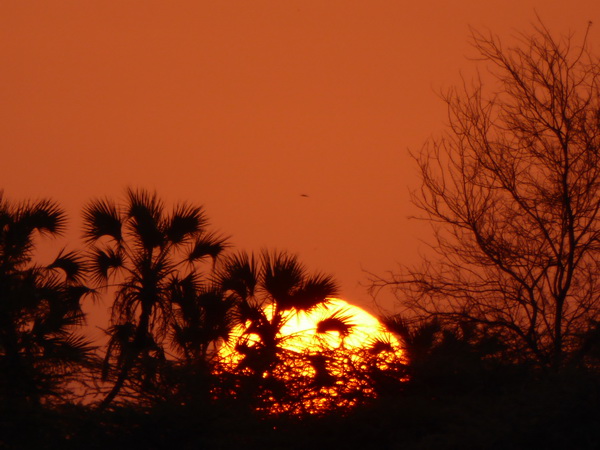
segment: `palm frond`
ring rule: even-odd
[[[9,264],[15,269],[22,265],[27,263],[31,260],[34,243],[33,240],[33,229],[28,226],[23,226],[12,216],[6,219],[6,223],[3,227],[2,232],[2,250],[1,257],[5,264]]]
[[[222,237],[213,233],[198,237],[192,245],[187,258],[189,262],[199,261],[206,257],[210,257],[214,262],[218,257],[228,246],[226,237]]]
[[[331,297],[335,297],[339,292],[338,284],[332,277],[322,274],[318,274],[312,276],[302,283],[302,286],[287,298],[286,304],[280,306],[286,309],[295,308],[295,309],[307,311],[321,304]]]
[[[196,272],[192,272],[182,279],[177,276],[171,276],[165,288],[171,303],[178,306],[178,315],[182,317],[184,321],[200,321],[200,308],[198,299],[199,293],[201,287],[200,278]]]
[[[150,192],[144,189],[139,189],[127,188],[126,193],[128,208],[128,216],[134,218],[138,212],[140,212],[145,215],[147,214],[154,222],[160,222],[163,216],[164,206],[163,202],[158,197],[157,192]]]
[[[236,254],[228,256],[217,271],[216,279],[224,291],[233,291],[240,299],[247,300],[254,296],[259,279],[258,267],[253,254],[248,255],[245,251]]]
[[[235,312],[234,316],[236,324],[242,325],[246,325],[247,322],[259,322],[268,321],[266,317],[264,309],[260,305],[256,305],[250,302],[241,302]]]
[[[91,357],[95,348],[89,340],[83,336],[74,334],[69,334],[63,337],[50,337],[44,340],[43,345],[45,359],[53,361],[55,365],[58,363],[62,365],[83,364]]]
[[[34,244],[34,235],[36,231],[42,235],[58,235],[63,232],[66,221],[66,216],[60,207],[55,203],[48,200],[42,200],[35,202],[24,202],[17,204],[12,204],[2,198],[0,202],[0,257],[6,271],[9,267],[13,270],[18,270],[31,261]]]
[[[123,254],[110,248],[104,249],[93,247],[90,252],[90,269],[94,282],[99,283],[107,281],[109,276],[109,271],[112,269],[118,269],[124,267],[125,261]]]
[[[165,232],[167,238],[171,243],[176,244],[182,243],[189,238],[202,232],[203,229],[207,222],[202,206],[194,206],[186,204],[181,204],[176,206],[172,214],[166,221]]]
[[[372,354],[377,355],[383,352],[393,352],[394,348],[390,340],[385,340],[377,337],[372,341],[368,351]]]
[[[3,198],[3,193],[0,189],[0,232],[5,229],[7,225],[13,222],[13,215],[11,212],[10,204]]]
[[[83,212],[84,226],[84,238],[86,242],[91,243],[105,236],[111,237],[119,244],[122,240],[122,221],[120,211],[112,201],[106,200],[94,200],[84,208]]]
[[[161,228],[163,225],[163,213],[164,205],[158,198],[156,193],[150,193],[145,190],[134,190],[130,188],[127,189],[128,207],[127,215],[131,219],[130,228],[134,235],[144,249],[149,250],[158,247],[162,247],[165,243],[165,237]]]
[[[273,300],[286,308],[289,298],[296,289],[300,287],[305,276],[305,269],[299,262],[296,256],[281,252],[271,253],[264,251],[262,257],[262,273],[263,275],[262,284],[265,290],[270,294]]]
[[[65,292],[65,301],[70,305],[71,309],[76,309],[80,307],[81,303],[83,297],[89,294],[94,295],[95,291],[81,284],[77,284],[75,285],[69,285],[64,288]]]
[[[319,321],[317,324],[317,333],[338,332],[341,336],[345,336],[349,335],[356,324],[352,322],[353,315],[346,310],[342,309],[335,312],[328,317]]]
[[[84,258],[78,253],[74,251],[66,252],[63,248],[52,263],[48,265],[48,269],[61,269],[64,273],[67,282],[72,282],[79,283],[83,281],[83,277],[85,270]]]
[[[62,208],[56,203],[50,200],[45,199],[32,203],[25,203],[18,208],[17,217],[20,225],[32,230],[37,230],[40,234],[59,235],[64,231],[66,223],[66,216]]]
[[[70,308],[63,317],[63,329],[70,329],[74,327],[78,327],[84,325],[86,321],[86,314],[79,308]]]

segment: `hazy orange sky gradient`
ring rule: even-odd
[[[570,30],[582,37],[589,20],[593,21],[589,39],[597,54],[600,46],[600,1],[596,0],[444,0],[413,2],[397,0],[254,0],[226,1],[75,0],[15,1],[0,2],[0,185],[11,200],[50,197],[60,202],[71,214],[68,239],[73,248],[79,246],[81,208],[90,198],[101,196],[121,198],[126,186],[154,189],[167,201],[186,200],[204,205],[215,228],[232,237],[233,244],[248,251],[269,247],[296,252],[309,269],[332,273],[342,284],[342,297],[361,306],[369,306],[363,269],[378,273],[418,261],[419,239],[428,236],[426,225],[407,218],[416,212],[409,202],[409,188],[418,188],[418,179],[407,149],[418,150],[428,137],[443,130],[446,110],[436,93],[459,81],[459,70],[468,75],[474,67],[468,42],[469,27],[488,28],[506,39],[517,31],[529,31],[536,11],[550,29],[560,34]],[[391,298],[383,296],[382,305],[392,308]]]

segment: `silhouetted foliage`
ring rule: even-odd
[[[491,64],[498,89],[488,96],[479,81],[446,94],[451,130],[416,155],[424,183],[413,199],[436,228],[434,248],[440,259],[376,282],[373,287],[393,286],[407,311],[382,321],[402,341],[403,355],[390,339],[361,335],[350,309],[336,306],[337,285],[331,276],[309,273],[293,254],[267,251],[256,257],[242,252],[225,256],[226,240],[208,232],[203,208],[181,203],[168,211],[154,193],[128,189],[123,203],[96,199],[83,210],[87,258],[63,250],[49,265],[34,262],[36,236],[60,235],[66,218],[56,203],[45,201],[11,204],[0,197],[0,448],[75,449],[308,448],[496,449],[563,448],[596,449],[600,440],[600,333],[598,307],[600,180],[600,64],[587,50],[587,34],[578,48],[571,37],[557,40],[540,23],[531,36],[521,35],[519,47],[505,48],[494,35],[472,34],[481,59]],[[90,343],[73,332],[84,320],[80,301],[87,292],[85,277],[112,301],[105,358],[100,363],[92,357]],[[327,306],[314,328],[310,346],[289,344],[299,336],[283,331],[289,319]],[[103,399],[99,407],[74,396],[71,381],[92,381]],[[349,344],[356,335],[363,339],[360,348]]]
[[[11,203],[0,194],[0,414],[13,414],[17,410],[38,405],[42,402],[49,403],[66,401],[70,394],[68,382],[73,380],[82,365],[89,363],[92,349],[90,342],[74,331],[83,324],[84,318],[81,308],[81,299],[89,291],[83,284],[83,270],[81,257],[73,252],[60,252],[50,264],[40,265],[33,262],[37,237],[57,237],[64,231],[65,215],[56,203],[46,200],[33,202]]]
[[[486,389],[498,381],[499,377],[505,376],[513,369],[505,354],[506,348],[501,339],[487,328],[468,321],[444,325],[436,318],[418,321],[412,323],[398,316],[382,318],[386,326],[401,338],[408,362],[405,388],[416,389],[426,389],[432,392],[444,391],[458,393],[468,391]]]
[[[449,130],[441,138],[430,140],[415,157],[421,172],[422,186],[413,196],[414,201],[433,225],[435,239],[432,248],[439,258],[412,269],[407,268],[390,279],[376,279],[373,287],[392,286],[406,310],[423,317],[437,317],[445,322],[481,324],[493,330],[513,351],[512,358],[534,360],[545,366],[560,367],[576,352],[580,333],[587,328],[589,320],[598,320],[600,288],[596,280],[600,259],[600,63],[588,50],[587,33],[580,45],[572,37],[556,38],[539,22],[531,35],[520,35],[517,47],[506,47],[496,36],[473,32],[473,44],[480,60],[489,64],[490,74],[447,92],[444,96],[449,115]]]
[[[386,326],[402,340],[406,358],[399,358],[391,342],[364,337],[364,346],[355,349],[347,345],[360,326],[349,310],[325,299],[336,292],[334,280],[324,275],[309,275],[296,258],[284,253],[265,253],[258,258],[241,253],[221,259],[222,239],[205,238],[204,229],[192,237],[163,225],[176,222],[189,231],[195,220],[169,220],[170,214],[158,214],[163,220],[143,218],[157,198],[144,194],[145,209],[136,207],[138,221],[129,215],[127,205],[96,204],[96,218],[88,223],[92,279],[120,304],[115,304],[105,373],[113,384],[123,375],[124,382],[110,408],[99,408],[74,395],[69,385],[94,369],[99,383],[103,364],[95,364],[90,345],[72,332],[84,318],[80,308],[85,270],[78,254],[63,251],[49,264],[34,263],[36,236],[60,234],[64,226],[64,214],[54,203],[43,201],[13,205],[0,201],[0,395],[0,447],[14,449],[62,449],[283,448],[287,449],[322,448],[562,448],[596,449],[600,436],[598,357],[598,322],[591,319],[580,333],[572,365],[559,372],[545,372],[516,361],[498,329],[469,321],[426,320],[413,322],[397,316],[385,318]],[[282,334],[282,327],[298,310],[309,310],[329,305],[314,327],[314,339],[324,345],[303,350],[285,345],[294,337]],[[218,259],[214,276],[199,273],[196,258]],[[220,349],[223,342],[238,349],[239,354],[227,362]],[[141,319],[142,312],[150,310],[149,319]],[[333,334],[336,345],[326,345]],[[137,236],[148,228],[150,236]]]
[[[357,325],[351,311],[347,308],[336,306],[331,297],[336,295],[337,287],[332,278],[321,274],[309,275],[296,257],[283,253],[264,252],[258,260],[252,255],[240,253],[225,259],[218,273],[222,288],[236,306],[236,326],[232,337],[221,352],[223,358],[219,370],[220,376],[229,382],[220,387],[219,396],[231,396],[250,405],[261,414],[300,417],[307,415],[323,415],[334,411],[342,415],[359,405],[371,402],[392,378],[399,378],[401,356],[390,342],[379,341],[375,336],[362,336],[362,347],[344,345],[346,340],[354,336]],[[323,316],[310,325],[302,321],[305,313],[313,313],[318,309]],[[301,323],[313,329],[293,329]],[[284,328],[290,321],[293,325],[290,332]]]
[[[201,311],[206,295],[200,285],[196,264],[209,257],[214,262],[226,245],[226,240],[206,231],[207,222],[202,207],[183,204],[175,206],[171,212],[166,212],[163,204],[156,195],[143,190],[127,189],[125,202],[121,205],[109,200],[95,200],[84,209],[85,238],[90,247],[89,262],[95,285],[114,291],[109,343],[107,348],[103,373],[104,380],[112,377],[114,383],[101,404],[101,408],[108,406],[120,392],[126,383],[138,394],[144,393],[150,395],[160,391],[164,383],[163,375],[171,364],[166,357],[167,345],[173,332],[175,342],[184,353],[205,351],[206,339],[219,339],[221,332],[201,336],[200,343],[193,333],[202,333],[203,317],[191,317],[195,314],[208,314]],[[190,331],[190,322],[196,320],[197,329]]]
[[[331,277],[321,274],[309,275],[295,256],[282,252],[271,253],[264,251],[258,261],[253,254],[239,253],[225,259],[218,273],[219,284],[236,307],[236,324],[242,331],[236,342],[232,344],[234,360],[223,370],[236,372],[237,380],[232,387],[233,395],[245,397],[263,411],[279,408],[287,409],[301,406],[306,390],[300,389],[300,385],[313,383],[313,374],[307,373],[306,364],[314,361],[310,355],[303,354],[301,349],[295,351],[285,347],[284,343],[291,337],[280,332],[294,311],[309,311],[338,293],[337,286]]]

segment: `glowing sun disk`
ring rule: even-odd
[[[386,330],[379,320],[359,307],[348,303],[342,299],[330,298],[324,303],[308,311],[289,310],[282,313],[283,321],[278,337],[280,341],[281,348],[296,352],[317,352],[340,349],[349,350],[370,348],[377,342],[389,344],[389,350],[401,355],[402,350],[398,341],[393,335]],[[238,326],[232,331],[230,341],[223,346],[221,350],[222,356],[231,358],[233,362],[238,362],[241,357],[234,348],[243,339],[250,346],[257,344],[260,340],[259,336],[251,333],[243,326]],[[272,320],[274,307],[270,305],[264,308],[267,319]]]

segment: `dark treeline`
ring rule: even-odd
[[[92,202],[83,210],[85,249],[59,252],[50,264],[40,265],[36,258],[36,241],[63,233],[66,216],[57,204],[47,200],[15,203],[3,198],[0,203],[0,396],[0,441],[7,448],[287,448],[343,446],[355,449],[367,445],[379,448],[593,448],[598,441],[599,347],[598,332],[585,334],[569,362],[558,370],[533,360],[514,359],[507,344],[490,328],[466,322],[456,325],[433,318],[414,323],[396,315],[381,319],[402,342],[406,358],[391,358],[385,341],[366,342],[360,364],[339,367],[331,350],[305,352],[286,349],[280,332],[286,310],[309,310],[337,293],[335,281],[325,274],[309,274],[293,255],[268,251],[256,257],[230,248],[226,239],[209,230],[203,209],[185,203],[168,211],[155,194],[128,189],[123,203],[106,200]],[[105,345],[86,339],[83,305],[96,300],[112,304]],[[232,328],[241,323],[257,340],[237,337],[236,350],[241,356],[232,365],[216,352],[219,343],[231,339]],[[340,332],[352,329],[352,319],[333,312],[326,324]],[[313,368],[308,374],[302,363]]]
[[[449,110],[449,131],[414,155],[423,181],[413,200],[434,227],[434,259],[373,282],[373,290],[392,288],[403,314],[380,318],[402,344],[402,355],[384,338],[367,339],[361,349],[332,348],[290,349],[281,330],[291,311],[311,311],[339,292],[333,277],[308,271],[294,255],[269,250],[256,255],[233,249],[228,239],[209,227],[204,209],[184,202],[168,209],[154,193],[129,188],[121,200],[92,200],[83,208],[83,241],[58,253],[50,263],[42,264],[36,251],[41,239],[62,236],[67,218],[59,205],[49,200],[16,202],[0,197],[0,448],[70,449],[315,448],[463,449],[600,448],[600,437],[600,63],[587,49],[587,34],[580,46],[570,37],[555,39],[540,22],[532,35],[520,35],[516,47],[505,46],[493,35],[472,34],[481,61],[489,64],[492,93],[485,92],[481,77],[443,95]],[[85,303],[99,300],[111,308],[104,342],[91,342],[85,333]],[[356,324],[345,311],[333,310],[317,324],[317,332],[349,335]]]

